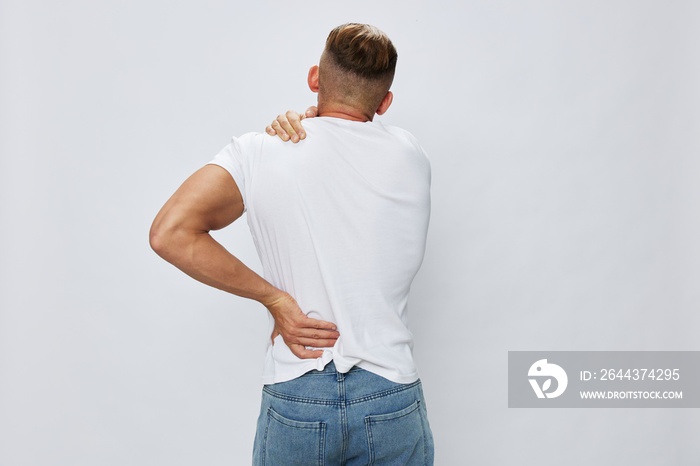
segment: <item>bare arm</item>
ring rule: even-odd
[[[235,182],[227,171],[217,165],[207,165],[188,178],[165,204],[156,217],[150,230],[150,245],[158,255],[198,281],[239,296],[256,300],[267,308],[275,320],[275,331],[272,339],[279,333],[295,355],[302,358],[317,358],[323,353],[319,350],[308,350],[304,346],[328,347],[333,345],[338,336],[332,323],[308,318],[289,294],[276,288],[249,268],[211,237],[209,231],[224,228],[240,217],[243,212],[243,200]]]

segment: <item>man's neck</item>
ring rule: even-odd
[[[324,117],[334,117],[354,121],[365,122],[373,120],[374,114],[369,115],[359,110],[342,104],[332,103],[322,103],[318,102],[318,116]]]

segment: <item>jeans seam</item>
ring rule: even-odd
[[[275,391],[264,386],[263,391],[270,396],[287,401],[300,403],[307,404],[313,404],[331,406],[337,406],[341,404],[336,400],[324,400],[308,398],[294,396],[281,393]]]
[[[374,455],[373,440],[372,431],[368,417],[365,417],[364,422],[365,422],[365,426],[367,438],[368,450],[368,466],[374,466]]]
[[[271,416],[270,413],[270,408],[268,408],[267,413],[267,420],[265,428],[265,434],[263,440],[261,451],[261,458],[262,466],[266,466],[265,465],[267,458],[267,442],[269,433],[270,421]]]
[[[427,465],[428,451],[428,438],[426,434],[425,419],[423,414],[423,410],[424,406],[421,402],[421,400],[418,400],[419,415],[421,420],[421,424],[423,439],[423,450],[424,454],[423,459],[423,463]]]
[[[287,401],[308,404],[313,404],[331,406],[340,406],[343,402],[337,400],[326,400],[293,396],[277,392],[266,386],[262,388],[264,392],[273,397]],[[415,387],[420,384],[420,380],[410,384],[397,387],[373,394],[350,400],[344,400],[345,405],[351,405],[374,400],[395,394]]]
[[[326,423],[321,423],[321,433],[320,431],[321,436],[319,444],[319,451],[318,464],[321,466],[325,465],[324,464],[325,443],[326,431]]]
[[[378,399],[393,395],[401,392],[415,387],[419,385],[421,381],[417,381],[407,385],[403,385],[369,395],[347,401],[348,405],[361,403]]]
[[[345,388],[345,376],[341,373],[337,373],[338,391],[338,397],[341,420],[342,438],[341,460],[341,464],[345,464],[348,446],[348,436],[347,413],[347,404]]]

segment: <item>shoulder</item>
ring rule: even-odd
[[[379,125],[384,128],[387,132],[391,134],[397,138],[402,140],[420,149],[421,152],[424,152],[422,147],[415,136],[407,130],[404,129],[397,126],[390,125],[386,125],[378,122]]]
[[[399,140],[407,147],[413,150],[416,154],[418,159],[419,159],[425,164],[427,169],[430,170],[430,164],[428,156],[423,147],[415,136],[410,132],[397,126],[387,125],[377,122],[384,130]]]
[[[249,165],[251,160],[255,158],[256,154],[260,152],[259,148],[262,144],[262,134],[251,132],[238,136],[230,137],[229,142],[217,153],[212,162],[226,168],[230,171],[237,170],[243,173],[247,170],[243,169]]]
[[[254,132],[249,132],[241,135],[232,137],[231,140],[232,144],[237,145],[240,149],[244,149],[251,148],[261,145],[267,138],[271,138],[270,136],[264,133]]]
[[[270,144],[274,144],[279,138],[271,136],[265,133],[253,132],[249,132],[240,135],[231,137],[229,143],[226,147],[225,150],[234,157],[244,160],[257,158],[265,147]]]

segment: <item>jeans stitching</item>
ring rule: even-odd
[[[368,447],[368,466],[374,466],[374,449],[372,431],[369,418],[366,416],[364,420],[366,431]]]
[[[267,420],[265,428],[265,432],[262,445],[261,452],[261,458],[262,466],[265,466],[266,461],[267,457],[267,442],[269,433],[270,421],[271,417],[270,412],[270,408],[268,408],[267,413]]]
[[[325,439],[326,425],[326,423],[321,423],[321,430],[320,435],[321,435],[319,443],[319,453],[318,462],[319,466],[323,466],[324,464]]]
[[[300,397],[280,393],[264,385],[263,391],[270,396],[287,401],[300,403],[333,406],[340,406],[343,402],[339,400],[328,400]],[[415,387],[419,385],[421,381],[417,381],[410,384],[400,386],[389,389],[373,394],[350,400],[343,401],[347,405],[356,404],[381,398],[395,394]]]
[[[423,445],[423,465],[430,466],[427,462],[428,455],[427,452],[427,444],[428,440],[426,436],[426,431],[422,409],[423,405],[419,399],[407,407],[396,412],[406,411],[400,415],[386,419],[377,419],[377,417],[381,417],[385,415],[369,415],[364,418],[368,447],[368,451],[369,461],[368,466],[374,465],[375,457],[376,456],[373,439],[373,432],[372,425],[379,424],[386,422],[391,422],[414,413],[415,413],[417,410],[421,425],[421,438]],[[393,414],[397,413],[389,413]]]
[[[326,433],[326,422],[312,422],[307,424],[317,424],[317,426],[305,426],[293,425],[283,421],[287,418],[276,412],[271,407],[267,409],[267,420],[263,442],[261,450],[261,462],[262,466],[265,466],[267,459],[267,446],[270,424],[273,419],[277,422],[292,428],[317,431],[319,436],[318,441],[318,465],[323,466],[324,464]]]
[[[366,416],[366,421],[373,423],[377,423],[391,421],[407,416],[411,414],[420,409],[420,400],[416,400],[412,404],[401,410],[392,413],[379,415],[370,415]],[[384,417],[391,415],[393,417],[384,418]],[[400,411],[401,415],[397,415]]]
[[[406,390],[411,389],[419,385],[421,381],[417,381],[410,384],[404,385],[373,394],[354,399],[347,402],[349,404],[356,404],[364,402],[370,401],[389,396],[402,392]]]
[[[341,418],[342,438],[341,460],[341,464],[345,464],[348,446],[348,436],[347,413],[347,407],[345,387],[345,376],[341,373],[337,373],[338,391],[338,398]]]
[[[424,404],[419,406],[420,410],[419,412],[421,419],[421,424],[423,432],[424,442],[423,440],[424,462],[427,466],[428,452],[428,440],[426,428],[426,419],[423,412],[424,408]]]
[[[340,404],[338,400],[326,400],[314,399],[302,397],[297,397],[292,395],[288,395],[280,393],[266,387],[262,390],[268,395],[275,398],[287,401],[300,403],[307,404],[313,404],[331,406],[339,406]]]

